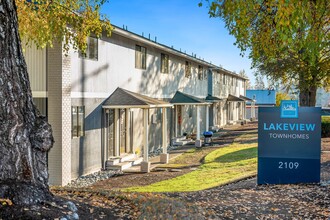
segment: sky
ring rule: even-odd
[[[197,57],[216,65],[220,66],[230,71],[234,71],[238,74],[240,70],[245,70],[250,80],[252,85],[254,85],[254,79],[253,70],[250,69],[251,61],[246,57],[240,56],[240,51],[234,44],[235,38],[229,34],[220,18],[210,18],[205,4],[201,7],[197,6],[200,0],[111,0],[103,7],[101,12],[109,18],[111,23],[119,27],[127,26],[128,31],[141,35],[148,36],[152,39],[157,38],[157,42],[174,48],[190,54],[194,53]]]

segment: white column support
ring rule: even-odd
[[[206,126],[205,131],[209,131],[209,107],[210,106],[206,105]]]
[[[151,163],[149,162],[148,151],[149,153],[148,144],[148,113],[149,109],[143,109],[143,123],[144,127],[143,140],[143,161],[141,164],[141,172],[150,172],[150,167]]]
[[[102,168],[105,169],[106,164],[105,164],[109,157],[109,140],[108,142],[109,138],[109,114],[110,110],[109,109],[105,109],[102,113],[104,116],[104,126],[103,133],[104,131],[103,140],[103,150],[104,154],[103,157]]]
[[[163,151],[161,155],[160,156],[160,162],[163,163],[168,163],[169,161],[169,154],[167,152],[167,109],[163,107],[162,110],[162,145]]]
[[[232,121],[232,102],[229,102],[228,105],[229,117],[229,121]]]
[[[179,136],[178,135],[178,106],[176,105],[174,109],[175,113],[175,137]]]
[[[114,114],[115,130],[115,153],[114,151],[115,156],[119,156],[120,152],[120,123],[119,117],[120,109],[116,109],[114,110],[115,116]]]
[[[177,124],[178,128],[177,135],[179,136],[183,135],[182,128],[183,123],[184,119],[184,115],[185,107],[184,105],[179,105],[177,106],[178,114],[178,126]],[[180,121],[179,118],[179,111],[180,113]],[[179,124],[180,122],[180,126]]]
[[[130,153],[131,153],[130,151],[133,150],[128,148],[131,146],[130,145],[130,135],[131,135],[129,131],[130,131],[130,110],[128,107],[126,110],[125,108],[125,113],[126,121],[125,119],[126,125],[125,124],[126,129],[125,133],[126,141],[125,139],[126,144],[125,148],[127,149],[125,150],[129,149],[129,152]]]
[[[144,152],[143,156],[143,160],[146,162],[148,162],[148,143],[149,145],[148,138],[148,131],[149,133],[148,124],[148,109],[143,109],[143,123],[144,127],[143,140],[144,147],[143,152]]]
[[[196,107],[196,118],[197,124],[196,139],[195,146],[197,147],[201,147],[202,145],[202,143],[200,139],[200,107],[198,104]]]
[[[244,102],[243,105],[243,120],[247,119],[246,118],[246,102]]]
[[[200,106],[197,105],[196,108],[196,115],[197,125],[197,129],[196,140],[200,140]]]
[[[253,100],[251,103],[251,118],[254,119],[255,117],[255,103]]]
[[[167,112],[166,108],[162,108],[162,141],[163,153],[167,153]]]

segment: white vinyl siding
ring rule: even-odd
[[[46,97],[47,85],[46,63],[46,49],[37,49],[35,45],[30,46],[32,47],[26,47],[24,51],[24,55],[28,70],[31,87],[33,94],[34,97]]]

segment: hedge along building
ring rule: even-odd
[[[209,91],[213,94],[219,85],[214,84],[210,90],[209,83],[215,81],[211,78],[218,74],[219,67],[200,59],[159,43],[115,26],[111,37],[89,38],[86,54],[82,54],[71,49],[66,56],[62,51],[62,44],[54,44],[54,47],[41,50],[32,47],[26,49],[25,55],[30,76],[31,85],[35,102],[38,107],[52,125],[55,140],[55,144],[48,157],[50,183],[54,185],[65,185],[75,178],[105,168],[111,163],[110,159],[127,154],[136,154],[144,157],[144,161],[148,162],[148,154],[154,152],[162,152],[166,156],[165,146],[170,145],[171,139],[185,131],[196,133],[199,127],[198,133],[207,130],[209,124],[206,118],[209,113],[208,105],[203,105],[197,109],[197,105],[191,103],[182,108],[181,122],[182,130],[178,131],[177,110],[168,103],[178,91],[198,99],[205,99]],[[120,103],[116,106],[111,98],[116,91],[126,93],[122,96],[118,95],[120,101],[132,101],[129,103]],[[226,70],[223,74],[242,81],[246,79]],[[134,102],[143,102],[147,104],[136,107]],[[222,121],[228,120],[221,113]],[[165,103],[158,103],[160,100]],[[145,100],[149,99],[150,103]]]

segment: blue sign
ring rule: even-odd
[[[258,184],[279,184],[302,183],[316,183],[320,181],[320,166],[321,144],[321,108],[311,107],[298,107],[298,102],[293,102],[288,102],[282,103],[281,107],[259,107],[258,120]]]
[[[281,111],[281,118],[298,118],[298,100],[282,100],[281,103],[281,107],[280,105]]]

